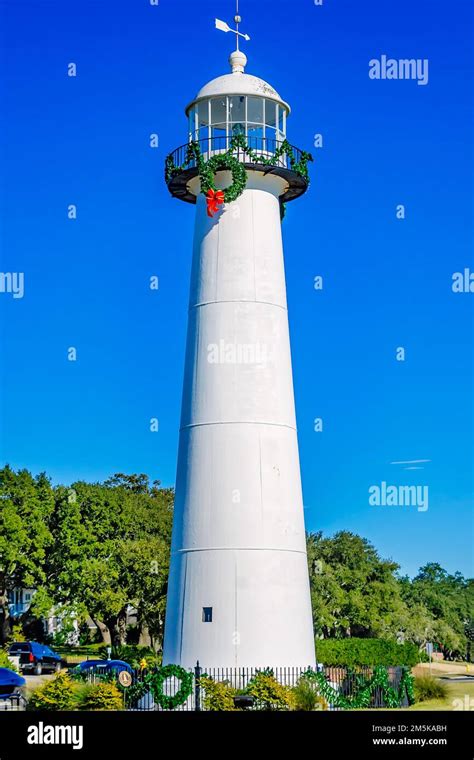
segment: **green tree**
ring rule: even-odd
[[[345,637],[349,636],[366,637],[395,638],[402,628],[408,611],[402,598],[396,574],[398,566],[394,561],[381,559],[373,546],[365,539],[350,532],[342,531],[329,538],[323,537],[322,533],[309,534],[307,544],[312,603],[316,635],[324,637]]]
[[[50,518],[54,508],[54,495],[50,482],[44,473],[34,477],[26,470],[13,471],[8,465],[0,470],[0,642],[5,643],[10,635],[12,622],[9,610],[8,599],[9,592],[16,588],[26,587],[43,588],[46,578],[44,569],[46,553],[53,540],[49,527]]]
[[[147,476],[128,476],[117,474],[103,484],[75,483],[71,489],[58,488],[56,496],[56,508],[54,518],[55,543],[48,557],[51,594],[56,603],[67,603],[72,600],[98,623],[106,641],[108,633],[114,646],[124,645],[126,639],[126,618],[129,605],[136,607],[140,625],[148,628],[159,646],[162,638],[171,533],[173,493],[170,489],[160,489],[156,481],[150,489]]]
[[[421,568],[411,584],[409,598],[422,604],[429,613],[433,621],[433,625],[431,638],[439,647],[447,657],[464,657],[467,651],[468,641],[466,626],[474,616],[474,584],[472,579],[465,579],[461,573],[450,574],[437,563],[428,563]]]

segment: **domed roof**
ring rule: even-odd
[[[210,81],[200,89],[196,96],[186,109],[186,114],[196,101],[221,95],[244,95],[264,97],[277,101],[285,106],[289,114],[290,110],[289,105],[285,102],[274,88],[264,80],[252,75],[244,73],[244,67],[247,61],[246,56],[242,53],[238,54],[236,50],[230,57],[229,61],[233,70],[231,73],[220,76]]]

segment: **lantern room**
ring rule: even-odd
[[[188,120],[188,141],[199,141],[203,154],[229,149],[231,138],[239,134],[244,135],[250,148],[267,153],[273,153],[286,138],[286,121],[290,108],[272,87],[259,78],[243,73],[247,60],[245,54],[240,51],[234,51],[229,58],[232,73],[214,79],[201,89],[194,100],[186,109]]]
[[[277,174],[287,182],[281,198],[282,202],[292,200],[306,191],[309,181],[306,164],[311,157],[288,143],[286,136],[287,119],[290,113],[290,107],[272,86],[258,77],[245,73],[247,58],[241,50],[235,50],[229,57],[231,72],[213,79],[204,86],[186,108],[188,123],[187,142],[171,153],[166,160],[166,180],[172,196],[191,203],[196,203],[196,196],[189,183],[198,173],[197,154],[205,162],[217,155],[230,153],[249,170]]]

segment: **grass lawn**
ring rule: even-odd
[[[67,653],[62,655],[64,657],[67,666],[72,666],[76,665],[85,660],[90,659],[101,659],[97,654],[89,653],[84,655],[76,654],[71,654]]]
[[[91,644],[74,646],[53,646],[53,649],[59,653],[63,654],[70,653],[77,653],[82,654],[95,653],[106,645],[99,643],[95,644]]]
[[[55,651],[62,656],[68,666],[73,666],[87,659],[102,659],[98,651],[105,645],[101,644],[88,644],[90,645],[76,646],[64,646],[54,647]]]
[[[412,669],[413,675],[418,676],[425,675],[430,673],[434,676],[467,675],[474,675],[474,663],[459,662],[451,661],[443,661],[439,662],[432,662],[431,668],[428,662],[420,663]]]

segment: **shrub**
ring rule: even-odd
[[[12,627],[11,634],[9,637],[10,640],[16,642],[22,642],[27,640],[23,630],[23,626],[19,623],[15,623]]]
[[[0,667],[9,669],[16,672],[19,670],[11,661],[8,656],[7,650],[0,648]]]
[[[258,709],[265,710],[285,710],[292,709],[294,705],[294,697],[291,689],[280,684],[275,678],[272,670],[265,670],[263,671],[257,671],[256,675],[252,678],[247,687],[246,692],[254,697]]]
[[[234,711],[235,709],[233,698],[237,692],[227,681],[214,681],[211,677],[204,676],[200,678],[200,684],[204,692],[202,702],[205,710],[214,711]]]
[[[324,710],[328,709],[328,705],[325,699],[318,694],[314,684],[307,678],[303,676],[292,690],[294,703],[293,705],[293,709],[299,711],[305,711]]]
[[[73,710],[76,706],[76,697],[74,685],[66,671],[61,671],[53,680],[46,683],[34,691],[29,700],[27,709],[40,710],[56,711],[63,710]]]
[[[429,675],[423,675],[414,679],[414,684],[415,702],[422,702],[434,699],[446,700],[449,694],[447,685],[440,680]]]
[[[124,709],[123,698],[122,694],[116,685],[110,682],[100,682],[89,686],[83,691],[80,705],[80,709],[93,711],[94,710],[114,710],[116,711]]]
[[[331,666],[345,666],[349,667],[382,665],[387,666],[404,665],[410,667],[427,658],[426,654],[420,652],[415,644],[408,642],[400,644],[394,641],[388,641],[380,639],[346,638],[348,639],[330,639],[316,640],[316,650],[318,662]]]

